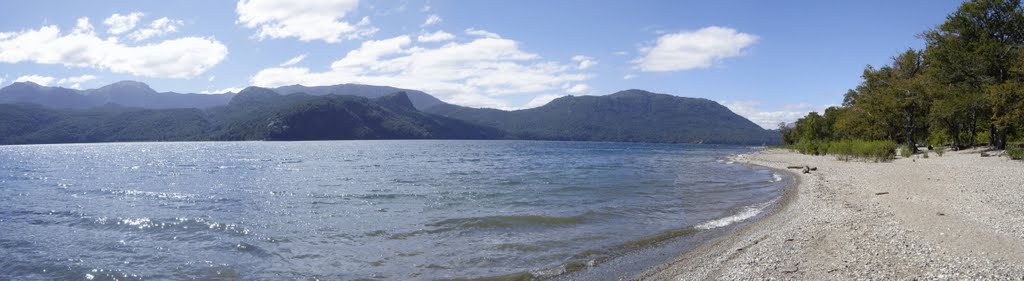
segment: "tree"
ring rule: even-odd
[[[965,2],[937,28],[923,33],[927,43],[926,59],[931,66],[931,74],[941,86],[937,95],[945,100],[941,109],[947,112],[937,112],[947,117],[960,116],[954,120],[943,120],[944,122],[970,120],[966,127],[971,133],[970,144],[973,144],[973,137],[980,118],[987,115],[996,118],[993,114],[994,98],[1002,95],[990,92],[1008,90],[1013,87],[988,87],[1005,83],[1011,78],[1010,73],[1013,63],[1013,58],[1017,58],[1024,43],[1024,11],[1019,0],[984,0]],[[1006,128],[998,128],[993,121],[990,125],[990,139],[993,145],[999,148],[1005,148]],[[957,124],[950,127],[960,127],[965,124]]]

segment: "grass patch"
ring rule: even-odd
[[[901,145],[903,146],[900,146],[900,156],[904,157],[902,158],[907,158],[911,157],[913,153],[910,147],[905,145]]]
[[[889,161],[895,158],[896,154],[897,144],[891,141],[878,141],[850,140],[826,142],[803,140],[789,147],[791,149],[807,155],[831,155],[842,161],[849,161],[855,159],[860,159],[868,161],[880,162]]]
[[[1024,143],[1011,143],[1006,145],[1006,153],[1011,159],[1016,160],[1024,160]]]

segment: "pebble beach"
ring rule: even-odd
[[[1010,160],[1004,156],[981,157],[981,150],[949,151],[940,157],[932,152],[928,158],[918,155],[889,162],[840,161],[832,156],[810,156],[779,149],[769,149],[754,154],[736,156],[736,163],[764,166],[792,173],[797,179],[796,184],[788,188],[776,207],[767,216],[732,233],[711,241],[639,276],[642,280],[688,280],[787,279],[810,280],[884,279],[1024,279],[1024,162]],[[818,168],[807,174],[787,166],[808,166]]]

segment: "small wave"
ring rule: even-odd
[[[761,213],[771,202],[764,203],[748,206],[744,208],[735,214],[725,217],[703,223],[695,226],[698,229],[705,230],[717,228],[726,226],[749,219]]]
[[[191,199],[197,197],[196,195],[192,194],[172,192],[156,192],[136,190],[115,190],[103,189],[103,191],[108,192],[115,195],[134,196],[141,197],[150,197],[162,199]]]
[[[777,173],[772,173],[772,180],[769,182],[779,182],[783,180],[782,176]]]
[[[248,235],[252,232],[249,229],[239,225],[231,223],[224,223],[212,221],[202,218],[177,218],[166,220],[157,220],[146,217],[120,217],[112,219],[107,217],[99,217],[97,218],[83,218],[82,220],[85,224],[93,227],[110,228],[123,228],[145,230],[161,230],[194,231],[207,230],[243,236]]]
[[[462,228],[503,228],[519,226],[550,226],[571,225],[581,223],[583,219],[580,217],[552,217],[536,215],[513,215],[511,216],[499,216],[477,217],[448,219],[429,224],[428,226],[440,227],[441,226],[456,226]]]

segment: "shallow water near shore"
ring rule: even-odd
[[[703,233],[754,218],[779,196],[787,180],[771,169],[729,163],[728,156],[753,152],[752,148],[731,146],[517,141],[339,141],[311,142],[130,143],[14,146],[0,146],[0,249],[7,255],[0,263],[0,279],[233,279],[381,279],[426,280],[481,277],[523,273],[539,276],[554,275],[613,259],[620,254],[698,232]]]

